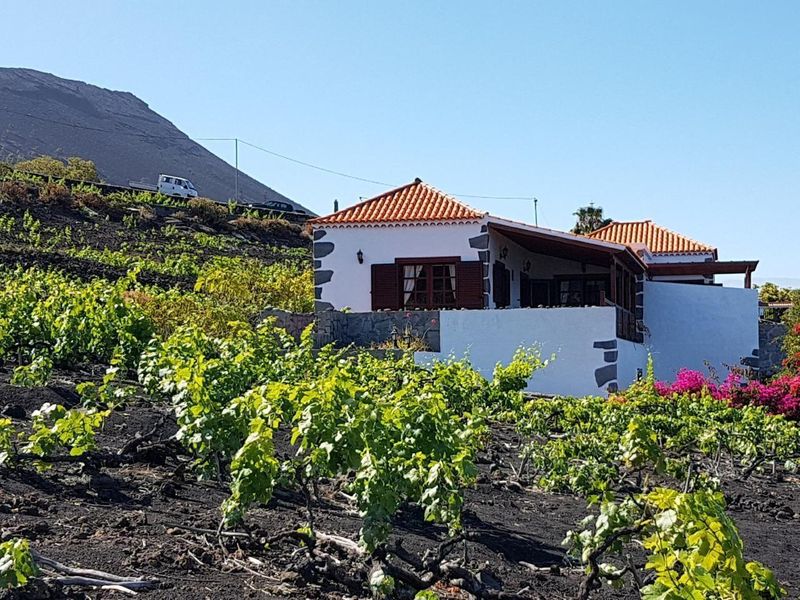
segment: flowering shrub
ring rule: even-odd
[[[712,396],[716,397],[717,393],[717,387],[715,383],[707,378],[701,372],[688,369],[680,369],[674,382],[670,384],[663,382],[655,382],[656,391],[663,396],[670,396],[674,394],[700,394],[705,388]]]
[[[750,381],[743,384],[738,382],[734,385],[722,386],[718,395],[723,399],[727,399],[731,405],[739,407],[749,405],[765,406],[771,412],[785,415],[789,418],[800,421],[800,374],[791,375],[786,374],[777,377],[765,384],[757,381]]]
[[[798,322],[788,332],[784,340],[784,350],[786,351],[787,357],[784,362],[785,369],[790,373],[800,374],[800,322]]]
[[[782,414],[794,420],[800,420],[800,373],[780,375],[767,383],[745,380],[737,372],[731,372],[721,384],[710,379],[700,372],[682,368],[673,383],[655,382],[655,389],[662,396],[706,393],[716,399],[727,402],[733,406],[740,407],[748,405],[763,406],[773,413]]]

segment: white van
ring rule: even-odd
[[[161,174],[158,181],[158,191],[166,195],[183,197],[188,198],[193,198],[199,196],[192,183],[187,179],[179,177]]]
[[[175,176],[160,174],[157,185],[147,184],[149,183],[130,181],[128,187],[155,192],[159,192],[166,195],[175,197],[192,198],[197,197],[198,193],[192,183],[187,179]]]

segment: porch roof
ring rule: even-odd
[[[498,231],[516,243],[532,252],[603,266],[608,266],[610,258],[615,257],[636,273],[644,273],[648,267],[636,253],[626,245],[588,238],[583,236],[535,226],[524,223],[488,215],[487,218],[489,229]]]
[[[756,260],[749,261],[745,260],[743,261],[717,261],[695,262],[671,263],[656,263],[648,265],[648,269],[651,274],[656,276],[665,275],[698,275],[709,276],[720,274],[734,274],[751,273],[755,271],[759,262]]]

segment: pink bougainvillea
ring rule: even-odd
[[[673,383],[657,382],[655,385],[657,393],[663,396],[669,396],[673,394],[698,394],[704,391],[716,399],[728,402],[731,406],[741,407],[747,405],[765,406],[772,413],[785,415],[793,420],[800,420],[800,374],[787,374],[777,377],[766,383],[753,380],[747,380],[735,372],[730,372],[723,383],[719,384],[697,371],[682,368]]]
[[[656,382],[656,389],[660,395],[684,394],[701,393],[705,387],[711,395],[716,397],[717,387],[715,383],[704,376],[701,372],[688,369],[681,369],[678,373],[675,381],[670,384],[665,382]]]

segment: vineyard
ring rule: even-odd
[[[728,401],[710,384],[685,390],[655,381],[651,372],[629,389],[610,398],[530,398],[520,391],[546,364],[535,350],[522,348],[487,380],[462,360],[417,366],[411,356],[314,346],[310,327],[297,340],[259,314],[267,306],[304,311],[312,296],[305,237],[285,224],[240,225],[206,205],[187,206],[164,219],[151,206],[128,198],[93,204],[71,192],[55,196],[48,186],[9,180],[0,189],[0,482],[0,596],[14,598],[100,598],[136,594],[151,598],[414,598],[418,599],[649,598],[775,598],[800,596],[796,554],[800,541],[800,434],[793,413],[780,414],[770,405]]]

